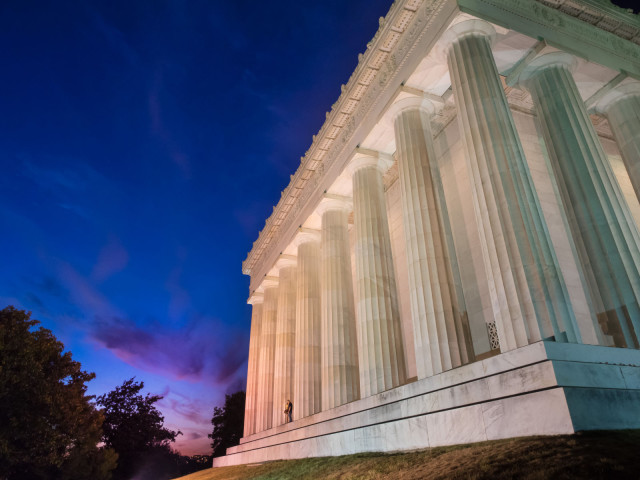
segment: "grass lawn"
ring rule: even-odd
[[[180,480],[282,479],[392,479],[397,480],[420,479],[621,479],[640,479],[640,430],[622,431],[585,432],[580,434],[546,437],[527,437],[390,454],[373,453],[270,462],[262,464],[226,467],[204,470],[181,478]]]

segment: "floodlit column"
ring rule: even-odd
[[[252,311],[248,363],[245,412],[244,429],[244,435],[245,437],[256,432],[256,412],[259,372],[258,369],[259,364],[258,359],[259,355],[260,335],[264,296],[260,293],[255,293],[249,298],[248,303],[252,305]]]
[[[361,397],[367,397],[403,384],[406,380],[406,366],[393,263],[382,173],[382,169],[391,163],[390,159],[357,154],[348,167],[352,175],[354,210],[356,281],[358,296],[356,311],[358,330],[360,381]]]
[[[276,329],[276,336],[274,378],[274,397],[273,426],[281,425],[286,422],[284,411],[286,401],[290,400],[295,404],[293,392],[294,378],[296,311],[296,257],[282,256],[275,265],[279,270],[278,303]]]
[[[273,402],[274,373],[276,320],[277,316],[278,296],[278,278],[266,278],[262,283],[264,290],[264,296],[263,311],[261,327],[259,361],[258,369],[259,373],[258,386],[258,402],[256,408],[256,432],[266,430],[272,427],[273,411],[274,407]]]
[[[320,274],[320,234],[316,231],[300,231],[294,240],[298,249],[298,265],[296,319],[294,392],[293,415],[294,419],[299,419],[319,412],[321,408],[321,351]]]
[[[640,201],[640,82],[634,82],[616,87],[611,91],[597,104],[596,109],[607,117],[610,127],[618,145],[636,195]]]
[[[433,149],[430,121],[434,108],[428,100],[417,97],[405,98],[393,105],[394,125],[405,237],[416,360],[418,378],[424,378],[458,366],[469,361],[465,347],[457,297],[453,283],[453,275],[449,256],[456,254],[447,250],[440,204],[444,199],[438,197],[436,164],[432,165],[436,158]]]
[[[567,291],[550,238],[525,157],[493,57],[491,45],[496,32],[491,25],[481,20],[468,20],[455,25],[443,35],[454,95],[458,110],[458,120],[467,153],[467,164],[472,180],[472,196],[479,226],[485,267],[501,351],[507,351],[553,335],[557,341],[581,341]]]
[[[359,399],[360,393],[355,309],[348,226],[348,215],[352,208],[351,202],[345,199],[330,197],[322,200],[317,210],[321,217],[321,320],[322,348],[321,352],[322,374],[322,411]]]
[[[640,310],[638,302],[640,295],[640,264],[639,237],[637,229],[573,78],[572,72],[577,60],[565,52],[555,52],[535,58],[520,75],[519,81],[531,93],[563,201],[572,234],[600,324],[621,328],[624,339],[618,346],[638,347],[638,336],[640,332]]]

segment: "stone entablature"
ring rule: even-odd
[[[387,90],[387,102],[395,91],[384,88],[405,62],[407,54],[413,51],[416,43],[429,27],[448,18],[458,9],[500,24],[505,18],[512,22],[515,17],[523,19],[533,36],[542,37],[536,28],[544,25],[544,32],[554,39],[556,46],[569,49],[640,78],[640,21],[636,16],[603,0],[460,0],[457,5],[455,0],[396,0],[386,17],[381,17],[379,30],[368,44],[365,53],[358,56],[358,65],[346,85],[341,86],[341,95],[330,111],[319,133],[313,137],[312,145],[301,159],[301,163],[267,221],[243,264],[243,273],[251,276],[250,291],[255,291],[280,252],[290,241],[295,229],[307,217],[309,204],[317,203],[322,192],[317,186],[332,184],[325,177],[336,169],[332,167],[344,153],[345,145],[354,143],[353,139],[357,126],[370,111],[374,103],[380,104],[382,90]],[[448,103],[438,110],[434,125],[434,135],[455,116],[455,109]],[[523,102],[526,109],[533,110],[527,92],[513,93],[514,103]],[[606,120],[597,117],[599,133],[610,136]],[[557,37],[553,32],[563,32]],[[593,26],[597,27],[595,36]]]

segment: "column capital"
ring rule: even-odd
[[[612,89],[603,96],[595,105],[595,111],[599,113],[606,114],[610,107],[620,101],[633,96],[640,96],[640,82],[635,81],[633,82],[618,86]]]
[[[435,111],[435,107],[432,101],[428,98],[424,96],[410,96],[412,97],[407,97],[393,103],[388,110],[388,114],[394,123],[396,119],[403,112],[411,110],[420,110],[425,112],[429,117],[432,116]]]
[[[321,200],[317,208],[316,207],[316,212],[321,216],[328,211],[343,211],[348,213],[353,210],[353,198],[330,194],[325,194]]]
[[[279,279],[278,277],[270,276],[265,276],[265,277],[258,288],[263,292],[268,288],[270,288],[277,287],[279,283]]]
[[[297,262],[297,257],[293,256],[294,255],[281,254],[277,261],[276,260],[275,267],[279,270],[288,267],[296,266]]]
[[[293,244],[297,247],[305,243],[315,242],[318,243],[320,242],[320,232],[317,230],[306,228],[300,228],[297,233],[293,240]]]
[[[264,294],[259,292],[253,292],[247,301],[247,304],[253,305],[256,304],[262,304],[264,301]]]
[[[381,152],[369,151],[362,149],[358,149],[355,155],[347,165],[346,168],[350,175],[354,175],[358,171],[365,168],[377,168],[381,173],[385,173],[393,164],[393,159],[391,155]]]
[[[517,78],[512,79],[515,84],[524,85],[538,73],[548,68],[556,66],[562,66],[573,72],[577,66],[578,60],[576,57],[566,52],[556,51],[538,56],[531,60],[521,71]]]
[[[455,24],[448,28],[440,38],[438,44],[438,51],[445,57],[452,45],[463,38],[470,36],[485,37],[489,39],[489,43],[493,45],[496,35],[496,30],[493,25],[486,21],[478,19],[469,19]]]

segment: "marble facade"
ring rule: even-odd
[[[253,311],[249,352],[244,438],[213,466],[370,451],[390,451],[525,435],[569,433],[590,428],[640,428],[640,71],[640,18],[603,0],[396,0],[346,85],[242,266],[249,278]],[[292,399],[294,422],[285,425],[284,402]]]

